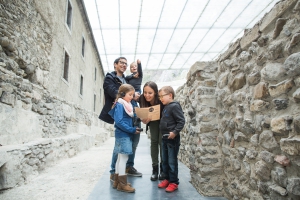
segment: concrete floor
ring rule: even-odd
[[[146,134],[142,134],[140,140],[137,150],[136,154],[135,163],[135,167],[138,171],[143,173],[143,177],[136,177],[128,176],[128,180],[136,190],[135,193],[127,193],[118,191],[112,188],[112,183],[109,179],[110,175],[109,171],[110,169],[110,165],[95,186],[88,199],[89,200],[108,200],[112,199],[133,200],[165,200],[169,199],[176,200],[181,200],[185,199],[192,200],[226,200],[225,198],[219,197],[204,197],[197,192],[190,182],[190,176],[189,169],[183,164],[179,161],[179,179],[180,183],[177,191],[170,193],[165,192],[165,190],[157,187],[159,181],[151,181],[150,177],[152,173],[152,169],[150,153],[150,140],[148,139]]]

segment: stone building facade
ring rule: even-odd
[[[9,188],[23,183],[47,166],[62,158],[70,157],[83,150],[102,142],[108,138],[110,134],[104,129],[105,124],[99,120],[98,116],[103,105],[103,93],[102,89],[104,74],[101,61],[84,5],[83,0],[40,1],[36,0],[0,0],[0,190]]]
[[[283,0],[276,4],[272,10],[268,13],[250,30],[245,30],[244,36],[229,46],[228,50],[215,61],[207,62],[196,62],[191,68],[187,76],[187,82],[177,90],[177,99],[181,104],[184,110],[187,123],[182,133],[182,139],[179,159],[191,169],[191,181],[200,193],[206,196],[224,196],[230,199],[291,199],[300,199],[300,44],[300,0]]]

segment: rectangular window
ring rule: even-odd
[[[84,58],[85,50],[85,40],[83,36],[82,38],[82,55]]]
[[[71,30],[72,20],[72,6],[70,2],[70,0],[68,0],[67,9],[67,14],[66,23],[69,29]]]
[[[97,68],[95,66],[95,74],[94,79],[96,82],[97,72]]]
[[[80,83],[80,95],[83,95],[83,76],[81,74]]]
[[[94,94],[94,111],[95,113],[96,105],[96,94]]]
[[[64,65],[64,69],[63,78],[67,81],[68,81],[68,77],[69,65],[69,56],[67,52],[65,50]]]

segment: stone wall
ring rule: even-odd
[[[69,0],[72,5],[72,31],[67,30],[65,23],[67,0],[54,2],[29,0],[0,0],[0,190],[10,188],[30,180],[32,176],[36,175],[47,166],[54,164],[60,159],[70,157],[95,145],[99,145],[109,137],[110,133],[107,129],[111,129],[97,118],[103,105],[101,91],[104,75],[101,62],[83,4],[81,0]],[[64,64],[64,52],[67,48],[70,58],[69,81],[63,80],[62,75]],[[80,80],[80,75],[84,76],[84,83],[83,94],[79,96]],[[81,56],[81,41],[83,35],[85,39],[85,56]],[[94,109],[94,94],[96,98],[96,104]]]
[[[200,193],[206,196],[224,196],[231,199],[300,199],[300,193],[300,40],[300,0],[287,0],[281,1],[250,30],[245,30],[244,36],[231,45],[216,61],[208,62],[197,62],[191,68],[187,76],[187,83],[177,89],[177,99],[181,104],[184,110],[187,123],[182,133],[182,143],[179,155],[179,159],[190,167],[192,183]]]

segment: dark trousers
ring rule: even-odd
[[[178,173],[178,160],[177,158],[179,150],[180,144],[180,135],[178,135],[173,139],[162,139],[162,152],[163,166],[163,170],[166,176],[166,179],[171,183],[179,184]]]
[[[149,126],[150,128],[150,141],[151,141],[150,145],[150,149],[152,162],[152,166],[156,166],[159,165],[159,159],[161,163],[162,162],[162,158],[161,145],[162,136],[159,129],[159,121],[151,121]],[[159,157],[160,155],[160,159]]]

